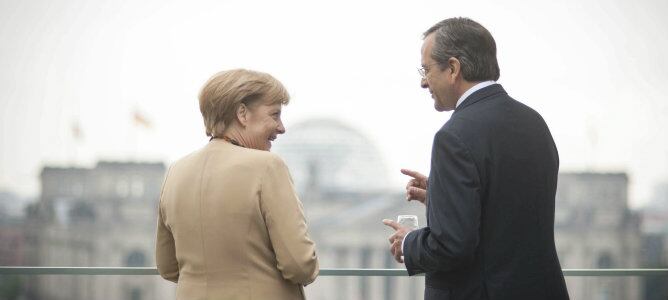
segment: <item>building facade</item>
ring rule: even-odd
[[[624,173],[584,173],[563,173],[559,174],[555,214],[555,239],[562,268],[570,269],[640,268],[642,243],[639,214],[631,211],[628,205],[628,176]],[[606,300],[641,299],[641,290],[640,279],[636,277],[566,277],[566,282],[572,299],[596,299]]]
[[[156,210],[161,185],[166,167],[161,163],[134,163],[100,162],[93,169],[45,167],[41,173],[41,197],[31,221],[36,231],[31,233],[35,238],[37,250],[33,259],[41,266],[110,267],[146,267],[154,265],[154,239],[157,217]],[[169,298],[173,293],[173,288],[164,286],[159,278],[143,276],[38,276],[36,285],[31,293],[31,298],[60,300],[83,299],[127,299],[136,300]]]
[[[642,218],[643,244],[642,248],[644,251],[642,267],[647,268],[668,268],[668,182],[664,182],[656,186],[653,198],[642,210]],[[663,300],[668,299],[668,285],[665,278],[661,277],[643,277],[644,299],[649,300]]]

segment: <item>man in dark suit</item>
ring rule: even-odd
[[[496,81],[499,77],[495,40],[483,26],[467,18],[451,18],[438,23],[425,32],[422,53],[421,86],[430,91],[437,111],[454,111],[449,121],[436,133],[433,143],[429,178],[409,169],[401,172],[412,177],[407,186],[407,199],[425,203],[427,211],[427,227],[412,231],[391,220],[383,221],[397,231],[390,237],[391,250],[398,262],[405,262],[409,274],[426,273],[425,299],[569,299],[554,242],[554,212],[559,160],[556,147],[546,123],[536,111],[510,97]]]

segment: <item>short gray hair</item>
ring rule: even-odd
[[[449,18],[438,23],[433,26],[424,33],[424,38],[433,33],[435,34],[434,45],[431,56],[439,65],[444,66],[448,65],[448,60],[452,57],[456,58],[460,61],[462,74],[464,79],[470,82],[477,82],[491,80],[498,80],[500,72],[496,56],[496,44],[490,32],[477,22],[467,18]]]

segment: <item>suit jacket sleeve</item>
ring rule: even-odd
[[[273,155],[269,162],[267,170],[262,180],[261,185],[260,205],[277,261],[277,267],[285,279],[294,283],[306,285],[314,281],[319,272],[319,266],[315,250],[315,243],[308,237],[307,227],[302,205],[297,196],[287,167],[279,157]]]
[[[426,272],[443,271],[449,271],[472,258],[479,241],[479,233],[481,209],[481,180],[477,169],[469,150],[456,134],[443,128],[436,134],[433,147],[431,169],[429,178],[427,212],[428,226],[407,235],[404,247],[405,264],[410,275]]]
[[[163,185],[163,192],[161,192],[160,200],[158,210],[158,215],[156,245],[156,263],[158,271],[163,278],[170,281],[177,282],[179,277],[179,268],[175,251],[175,242],[171,231],[165,223],[164,215],[162,207],[162,202],[164,187],[167,183],[167,177]]]

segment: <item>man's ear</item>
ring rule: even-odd
[[[451,78],[454,79],[458,76],[461,75],[461,65],[460,61],[456,58],[454,57],[450,57],[448,60],[448,68],[452,69],[451,70]]]
[[[237,108],[236,113],[236,117],[238,122],[244,127],[246,127],[248,122],[248,110],[247,106],[243,103],[241,103]]]

